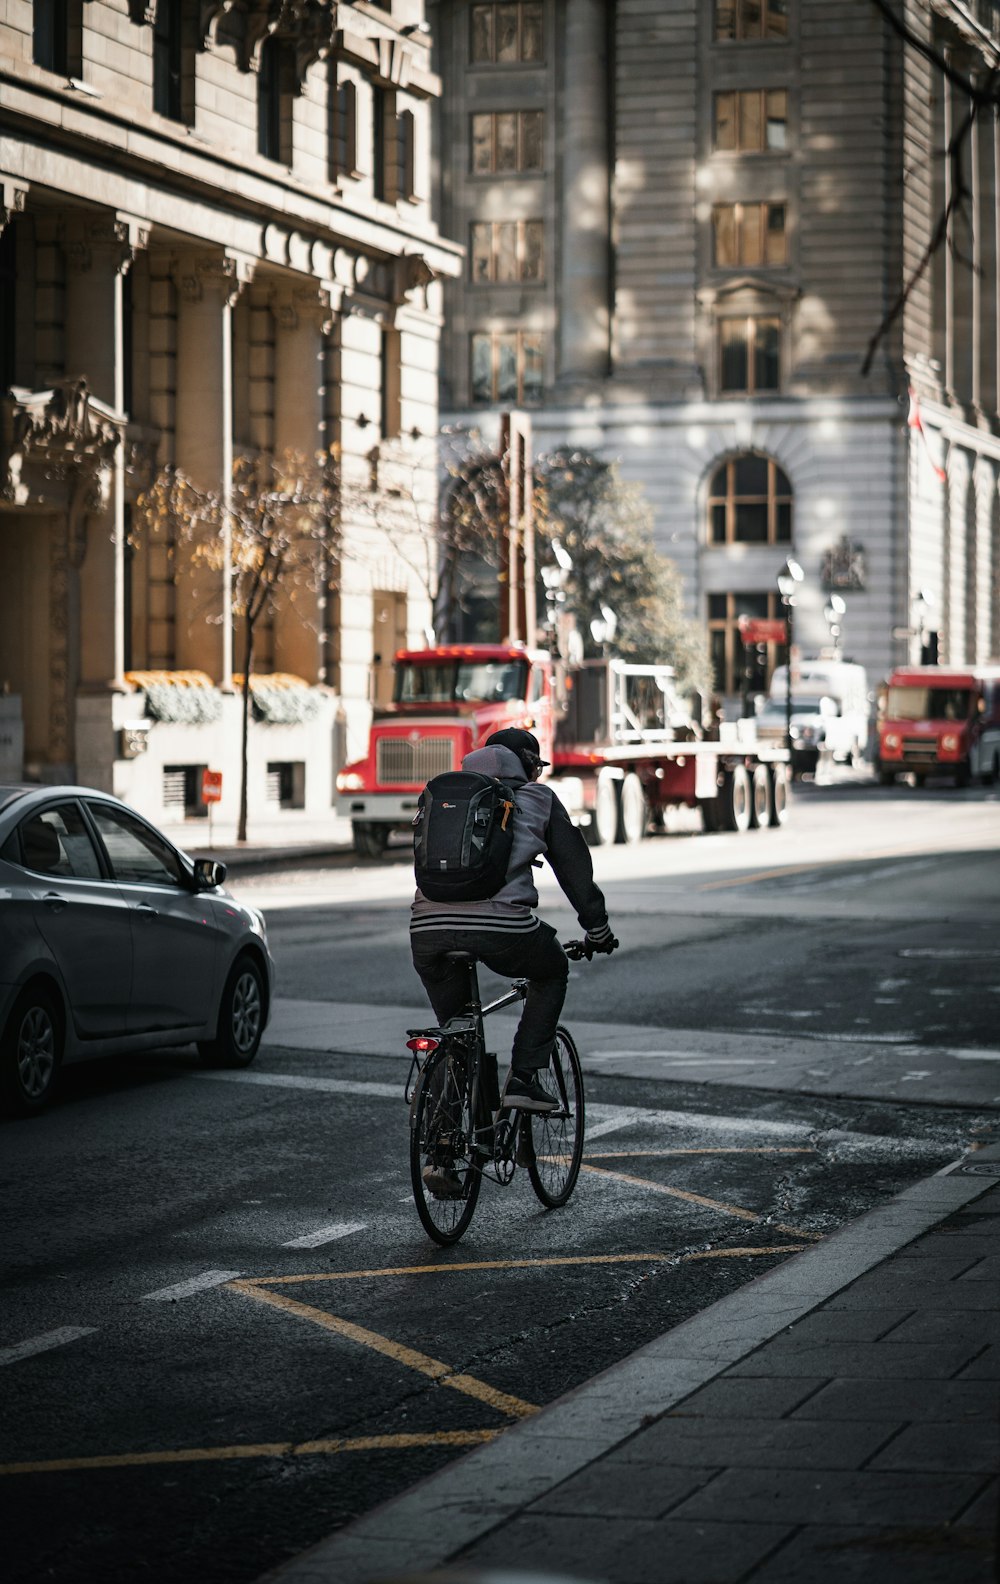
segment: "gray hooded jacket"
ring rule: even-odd
[[[585,931],[599,932],[607,923],[605,899],[594,881],[589,848],[550,786],[542,782],[529,782],[517,754],[505,746],[495,745],[477,749],[463,758],[462,769],[499,778],[514,789],[516,810],[514,840],[505,884],[493,898],[480,901],[439,903],[428,900],[418,889],[412,909],[411,929],[455,928],[498,929],[514,932],[532,931],[538,925],[531,912],[539,900],[532,870],[537,859],[546,858]]]

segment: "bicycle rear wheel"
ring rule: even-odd
[[[583,1149],[585,1118],[583,1076],[578,1054],[571,1036],[565,1028],[558,1027],[550,1066],[536,1074],[544,1088],[560,1101],[560,1110],[549,1113],[531,1113],[529,1122],[531,1147],[527,1170],[536,1195],[546,1207],[555,1208],[565,1204],[573,1192],[579,1173]]]
[[[471,1222],[481,1187],[481,1170],[471,1147],[473,1124],[471,1113],[471,1089],[463,1056],[445,1043],[430,1057],[419,1078],[411,1105],[410,1164],[412,1190],[419,1218],[431,1239],[444,1246],[456,1243]],[[440,1176],[433,1187],[425,1181],[425,1168],[433,1168]]]

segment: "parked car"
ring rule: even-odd
[[[822,753],[834,758],[844,757],[850,762],[850,750],[842,733],[836,700],[826,696],[814,698],[797,696],[792,699],[791,726],[791,771],[794,778],[816,770]],[[763,702],[756,715],[757,737],[764,742],[784,742],[786,730],[786,704],[781,700],[772,696]]]
[[[84,787],[0,786],[0,1091],[7,1109],[23,1114],[39,1111],[50,1099],[62,1064],[111,1053],[196,1043],[206,1063],[242,1068],[254,1060],[267,1022],[273,986],[273,969],[263,916],[224,891],[225,865],[210,858],[191,859],[136,813],[111,795]]]

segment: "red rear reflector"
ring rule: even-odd
[[[437,1049],[440,1042],[436,1039],[427,1037],[418,1037],[407,1040],[406,1045],[412,1051],[418,1053],[429,1053]]]

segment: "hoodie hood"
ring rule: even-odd
[[[462,769],[499,779],[514,786],[524,785],[527,781],[527,776],[519,758],[512,750],[501,745],[494,745],[478,749],[466,755],[462,762]]]

